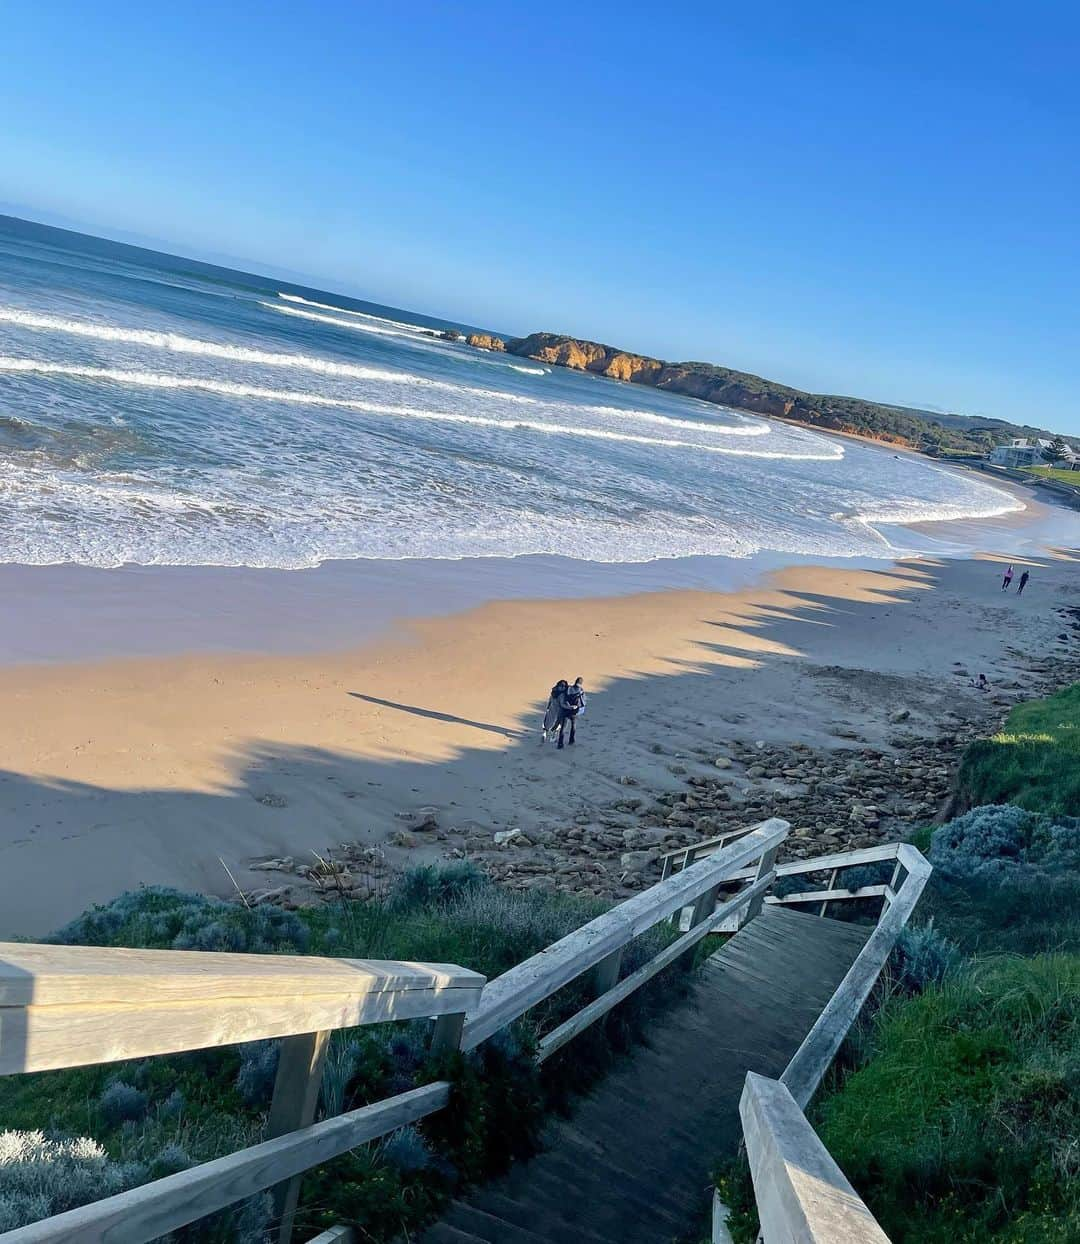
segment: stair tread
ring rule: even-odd
[[[437,1228],[459,1231],[457,1236],[424,1234],[423,1244],[663,1244],[696,1231],[706,1211],[711,1164],[740,1141],[738,1101],[748,1069],[777,1077],[783,1070],[865,942],[869,929],[770,904],[761,914],[706,960],[690,992],[656,1020],[648,1040],[622,1059],[590,1093],[576,1101],[570,1119],[553,1123],[545,1150],[454,1205]]]

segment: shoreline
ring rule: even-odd
[[[833,556],[764,550],[746,558],[696,556],[637,562],[593,562],[543,554],[455,559],[333,559],[305,569],[168,565],[103,568],[68,564],[40,565],[0,564],[0,668],[204,654],[297,655],[346,650],[380,641],[419,619],[453,616],[495,601],[566,601],[571,609],[593,600],[669,591],[739,592],[766,582],[769,576],[785,569],[822,567],[834,571],[884,569],[908,559],[992,556],[1020,559],[1080,542],[1076,511],[1048,503],[1021,485],[995,481],[995,486],[1019,499],[1024,508],[986,517],[869,524],[883,542],[881,556]]]
[[[246,891],[266,890],[267,873],[250,866],[270,857],[308,858],[327,849],[385,853],[392,867],[447,856],[471,856],[511,884],[556,884],[611,896],[633,892],[645,875],[624,868],[624,857],[711,827],[669,822],[664,800],[680,798],[690,777],[717,779],[717,759],[728,761],[723,815],[745,820],[792,797],[782,768],[762,783],[741,748],[808,748],[822,766],[869,747],[886,757],[903,754],[890,713],[907,712],[903,732],[920,748],[945,732],[956,741],[1046,679],[1032,664],[1047,654],[1064,654],[1059,609],[1080,598],[1080,565],[1067,557],[1037,559],[1034,580],[1022,601],[998,592],[997,568],[977,559],[789,567],[733,592],[685,588],[588,598],[495,600],[443,615],[414,616],[357,646],[301,653],[197,653],[0,667],[7,712],[0,730],[0,936],[45,934],[86,907],[139,884],[164,884],[226,895],[231,888],[222,860]],[[577,749],[540,747],[537,722],[546,690],[557,677],[585,675],[591,698]],[[904,822],[885,808],[851,829],[856,841],[884,840]],[[996,689],[992,698],[970,689],[968,675],[985,669]],[[494,832],[518,828],[525,841],[509,850],[495,848]],[[807,835],[808,851],[829,827],[822,822]],[[276,898],[299,902],[303,885]]]

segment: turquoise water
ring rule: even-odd
[[[1005,513],[1019,504],[1006,492],[931,463],[671,395],[433,339],[445,321],[0,217],[0,562],[305,568],[329,559],[554,555],[609,563],[709,555],[744,558],[759,552],[884,558],[919,549],[919,536],[897,538],[893,524]]]

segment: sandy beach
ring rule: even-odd
[[[888,756],[902,719],[905,738],[927,743],[944,728],[971,729],[1057,678],[1077,645],[1062,610],[1080,605],[1080,564],[1062,552],[1029,560],[1033,580],[1022,598],[999,591],[999,564],[991,559],[925,560],[847,568],[802,566],[771,573],[762,583],[728,593],[682,590],[587,599],[495,601],[445,616],[406,619],[377,640],[315,653],[199,653],[94,661],[9,664],[0,671],[6,713],[0,735],[0,936],[44,934],[87,907],[135,885],[166,884],[224,894],[233,889],[226,867],[245,890],[267,886],[267,875],[248,866],[271,856],[305,857],[347,844],[382,847],[393,865],[448,854],[491,854],[494,832],[519,827],[537,843],[571,823],[583,838],[653,821],[661,800],[724,764],[730,816],[754,812],[784,788],[748,777],[739,746],[800,747],[845,755],[866,746]],[[574,749],[543,747],[538,731],[543,696],[558,676],[584,676],[591,700]],[[634,887],[613,850],[609,885]],[[995,691],[985,696],[969,685],[975,673],[986,672]],[[869,836],[884,836],[895,824],[884,814]]]

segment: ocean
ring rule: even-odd
[[[1009,493],[927,460],[672,395],[437,339],[447,322],[330,293],[0,217],[0,561],[25,564],[244,566],[295,569],[333,560],[548,555],[615,564],[703,556],[746,558],[758,553],[887,558],[923,550],[928,540],[900,523],[985,517],[1023,508]]]

